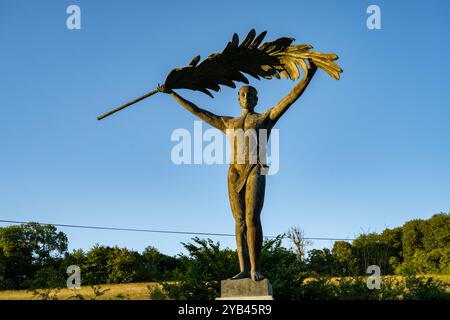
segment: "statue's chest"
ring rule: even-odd
[[[245,131],[249,129],[259,129],[263,127],[263,119],[257,115],[249,115],[240,117],[233,119],[230,124],[231,129],[242,129]]]

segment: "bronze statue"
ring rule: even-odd
[[[268,138],[271,129],[292,104],[301,96],[319,67],[337,79],[342,71],[333,61],[338,59],[337,55],[309,51],[312,47],[306,44],[291,46],[293,38],[282,38],[259,45],[267,32],[261,33],[257,38],[254,30],[251,30],[240,46],[236,33],[222,53],[214,53],[197,66],[200,56],[195,57],[188,67],[174,69],[168,76],[164,85],[158,85],[157,89],[98,118],[99,120],[157,92],[169,93],[184,108],[212,126],[227,134],[231,131],[239,129],[243,131],[266,129]],[[266,166],[263,160],[251,161],[248,148],[246,144],[244,161],[237,161],[233,158],[230,164],[228,174],[228,187],[229,199],[236,225],[236,239],[240,270],[232,279],[251,278],[256,281],[264,279],[261,270],[261,252],[263,237],[260,215],[263,207],[266,178],[263,172]],[[208,89],[219,91],[221,84],[235,88],[233,81],[249,82],[241,72],[247,73],[258,79],[261,76],[267,79],[284,77],[296,80],[300,76],[298,64],[304,73],[303,79],[275,106],[262,113],[256,113],[254,109],[258,101],[256,88],[248,85],[241,87],[238,93],[238,99],[243,112],[240,117],[219,116],[209,111],[202,109],[174,92],[175,87],[201,91],[212,96]],[[234,156],[239,156],[235,151],[236,145],[233,135],[231,140]],[[260,142],[256,139],[257,148]]]

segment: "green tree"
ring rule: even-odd
[[[36,223],[25,224],[0,228],[0,248],[2,252],[2,265],[0,268],[3,272],[3,276],[8,284],[12,288],[24,288],[32,282],[35,276],[37,271],[45,266],[51,266],[56,269],[60,268],[61,261],[64,254],[67,250],[67,238],[65,234],[57,231],[56,227],[49,225],[40,225]]]
[[[109,257],[111,252],[111,248],[109,247],[96,244],[87,252],[83,265],[79,265],[81,271],[81,277],[83,283],[88,284],[102,284],[107,283],[108,279],[108,265]]]
[[[3,248],[1,246],[0,249],[0,290],[3,290],[14,287],[13,286],[12,280],[8,279],[6,272],[7,264],[7,258],[3,252]]]
[[[402,263],[398,265],[396,272],[401,274],[418,273],[422,274],[433,273],[442,273],[446,274],[450,273],[450,251],[450,214],[440,213],[427,220],[413,220],[405,223],[402,229],[402,237],[403,259]]]
[[[309,251],[307,260],[308,270],[312,272],[312,275],[325,275],[329,276],[337,274],[337,270],[334,257],[330,250],[327,248],[321,249],[323,250],[318,249],[314,249]]]
[[[336,241],[333,246],[332,254],[336,268],[336,274],[333,275],[346,276],[353,275],[357,273],[357,264],[358,262],[356,257],[354,256],[352,246],[349,242],[343,241]]]
[[[413,220],[409,221],[403,225],[402,230],[402,238],[403,256],[406,260],[414,256],[415,250],[424,250],[423,239],[424,233],[427,226],[425,221],[417,219],[418,220]]]
[[[427,227],[423,231],[423,237],[422,241],[424,249],[429,252],[435,249],[445,248],[450,246],[450,214],[441,213],[432,216],[432,218],[426,221]]]
[[[402,241],[403,231],[402,227],[398,227],[391,229],[386,229],[380,234],[379,239],[384,245],[387,252],[388,259],[388,263],[385,270],[384,269],[385,274],[393,274],[395,270],[402,261],[403,260],[402,245]]]
[[[82,249],[79,249],[75,250],[71,251],[73,252],[67,253],[65,255],[63,265],[65,270],[67,270],[67,267],[71,265],[76,265],[80,267],[81,269],[81,266],[85,265],[86,261],[86,254]]]
[[[146,247],[141,256],[143,267],[143,273],[140,278],[146,281],[174,280],[174,274],[180,266],[180,261],[176,257],[168,256],[159,252],[155,247],[149,246]]]
[[[380,267],[383,275],[389,274],[390,267],[389,263],[390,259],[390,249],[389,244],[385,243],[380,235],[375,233],[360,234],[352,243],[352,248],[353,254],[356,258],[358,262],[357,261],[356,269],[357,273],[354,275],[365,275],[367,268],[371,265],[376,265]]]
[[[108,271],[107,283],[127,283],[136,281],[137,277],[140,273],[141,269],[140,258],[139,253],[123,248],[113,247],[109,254],[107,265],[107,273]]]

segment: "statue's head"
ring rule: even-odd
[[[247,85],[248,86],[243,86],[239,89],[238,94],[238,98],[241,108],[249,111],[253,111],[257,103],[258,99],[257,95],[257,91],[254,87]]]

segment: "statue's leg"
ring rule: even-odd
[[[235,168],[230,167],[228,174],[228,188],[230,204],[235,222],[235,227],[237,250],[240,268],[240,273],[231,278],[233,279],[250,278],[250,264],[247,243],[246,236],[245,213],[245,208],[244,189],[239,193],[235,191],[238,183],[239,174]]]
[[[261,251],[263,239],[262,225],[261,224],[260,215],[263,207],[265,191],[266,176],[261,174],[259,166],[255,166],[249,176],[247,180],[245,196],[245,205],[246,213],[245,211],[247,230],[247,238],[249,253],[251,268],[251,276],[254,281],[265,279],[261,272]]]

